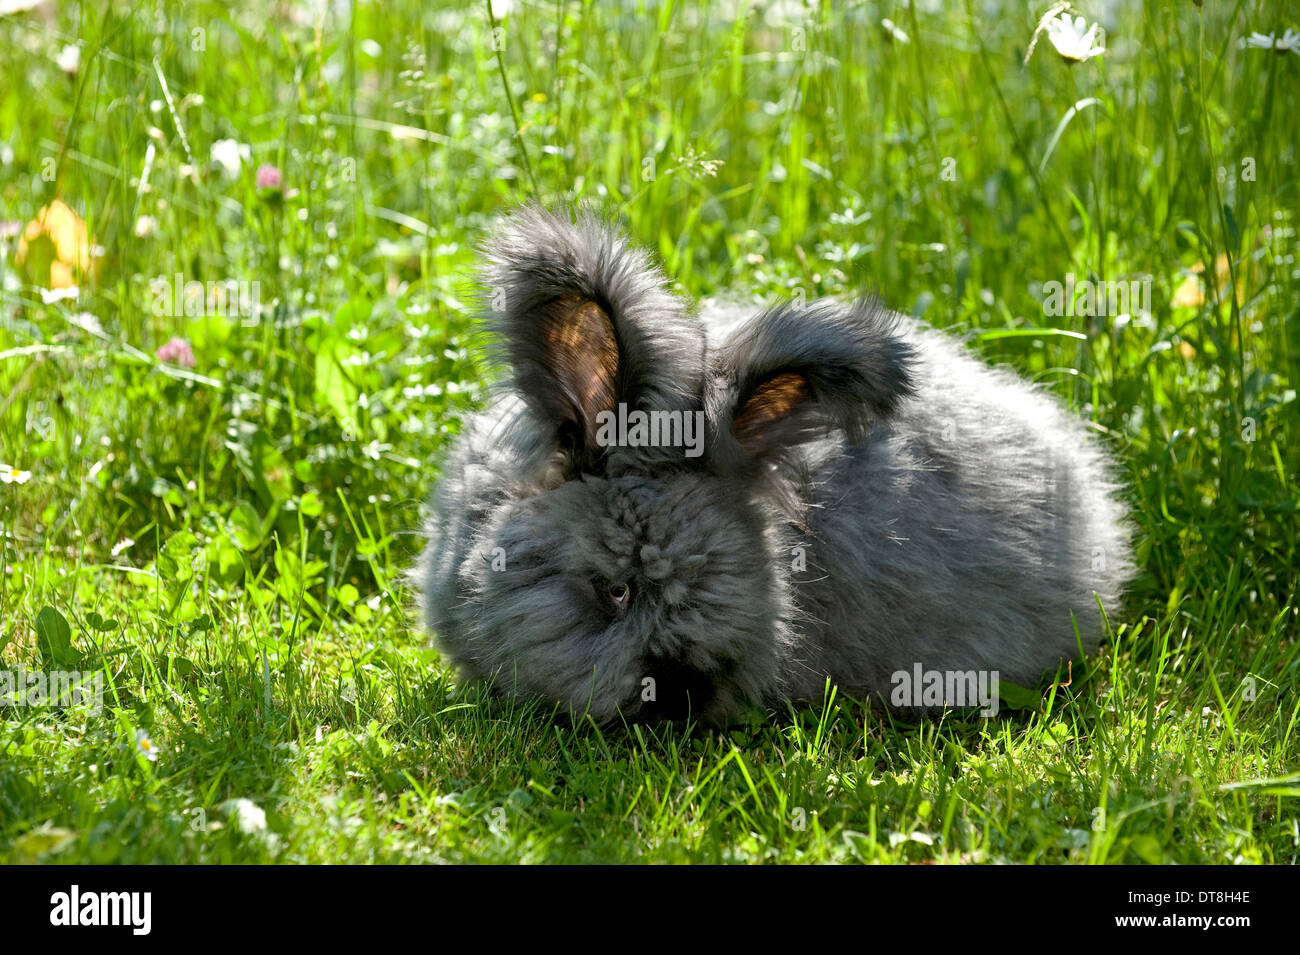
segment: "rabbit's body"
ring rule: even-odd
[[[988,367],[950,336],[903,318],[897,332],[915,348],[911,377],[917,393],[855,447],[833,434],[807,448],[814,459],[805,532],[789,526],[787,539],[802,547],[807,570],[795,573],[799,636],[784,670],[787,688],[798,699],[821,694],[828,673],[846,690],[889,696],[897,672],[911,673],[916,663],[932,671],[998,671],[1002,680],[1030,685],[1059,662],[1078,656],[1074,620],[1085,650],[1094,649],[1102,631],[1098,603],[1114,608],[1130,569],[1122,508],[1115,502],[1109,467],[1093,436],[1051,397],[1007,370]]]
[[[443,472],[421,574],[423,610],[443,649],[467,677],[487,678],[505,692],[557,700],[602,719],[687,715],[721,723],[743,703],[818,698],[829,678],[847,693],[889,700],[899,671],[996,671],[1002,679],[1025,684],[1096,643],[1101,631],[1097,599],[1112,607],[1131,572],[1126,530],[1104,453],[1084,426],[1042,390],[976,359],[951,337],[868,304],[821,302],[740,319],[735,307],[707,307],[693,318],[642,256],[590,219],[576,225],[525,209],[497,237],[487,283],[506,305],[489,318],[513,380],[484,412],[471,417]],[[595,420],[617,405],[699,417],[705,426],[704,454],[692,459],[681,447],[613,447],[597,439]]]

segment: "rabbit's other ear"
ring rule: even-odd
[[[854,443],[861,442],[872,423],[890,417],[901,401],[914,393],[909,370],[913,350],[896,332],[896,317],[874,301],[844,303],[822,299],[805,307],[783,305],[758,316],[743,325],[713,357],[710,368],[716,385],[709,398],[715,457],[724,467],[744,471],[770,460],[781,461],[801,442],[838,428]]]
[[[481,277],[484,293],[484,316],[494,357],[508,368],[513,386],[549,430],[573,451],[579,465],[588,467],[604,453],[596,444],[597,416],[622,402],[649,410],[685,409],[701,399],[704,365],[704,334],[682,300],[668,291],[666,280],[643,251],[629,246],[625,238],[588,212],[579,213],[575,222],[529,205],[502,220],[485,250],[486,264]]]

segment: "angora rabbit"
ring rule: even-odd
[[[816,301],[744,315],[725,307],[694,314],[644,254],[588,213],[571,222],[530,206],[505,219],[488,246],[482,323],[507,374],[486,410],[469,418],[443,469],[418,575],[424,621],[465,679],[484,678],[504,694],[555,701],[598,720],[671,718],[723,724],[745,705],[821,698],[828,678],[849,694],[922,713],[976,702],[900,689],[900,681],[925,674],[983,675],[1024,685],[1097,644],[1102,626],[1098,603],[1114,607],[1132,570],[1125,519],[1104,451],[1081,423],[1047,394],[1008,371],[987,366],[946,335],[869,302]]]

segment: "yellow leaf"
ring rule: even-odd
[[[1198,264],[1177,288],[1171,299],[1171,306],[1176,308],[1185,307],[1195,308],[1203,304],[1204,300],[1199,274],[1204,268]]]
[[[1205,285],[1209,284],[1205,276],[1206,269],[1204,263],[1198,263],[1190,268],[1191,274],[1185,277],[1171,298],[1171,307],[1198,307],[1205,303]],[[1215,286],[1217,297],[1222,299],[1231,285],[1232,276],[1227,255],[1222,253],[1215,258]],[[1237,291],[1238,304],[1245,303],[1245,277],[1239,274],[1239,285]]]
[[[36,218],[26,225],[14,259],[16,266],[24,271],[33,283],[50,289],[65,288],[77,285],[78,281],[94,272],[97,262],[92,260],[89,235],[85,224],[71,208],[57,199],[41,209]],[[49,247],[52,243],[53,248],[50,256]]]

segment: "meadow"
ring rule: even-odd
[[[662,3],[501,0],[494,7],[418,2],[10,2],[0,25],[0,674],[78,672],[103,700],[0,699],[0,863],[553,862],[1295,863],[1300,852],[1300,717],[1297,584],[1300,579],[1300,268],[1297,264],[1300,12],[1293,2],[1084,2],[1077,12],[1104,27],[1104,53],[1073,63],[1035,30],[1047,2]],[[708,732],[663,725],[601,728],[459,686],[416,621],[408,580],[440,454],[487,392],[472,333],[475,247],[498,214],[527,199],[597,207],[653,251],[685,295],[734,291],[761,301],[867,292],[966,339],[971,350],[1047,385],[1098,431],[1119,462],[1137,535],[1140,573],[1098,653],[1033,687],[1007,688],[1001,714],[906,722],[829,689],[824,701]]]

